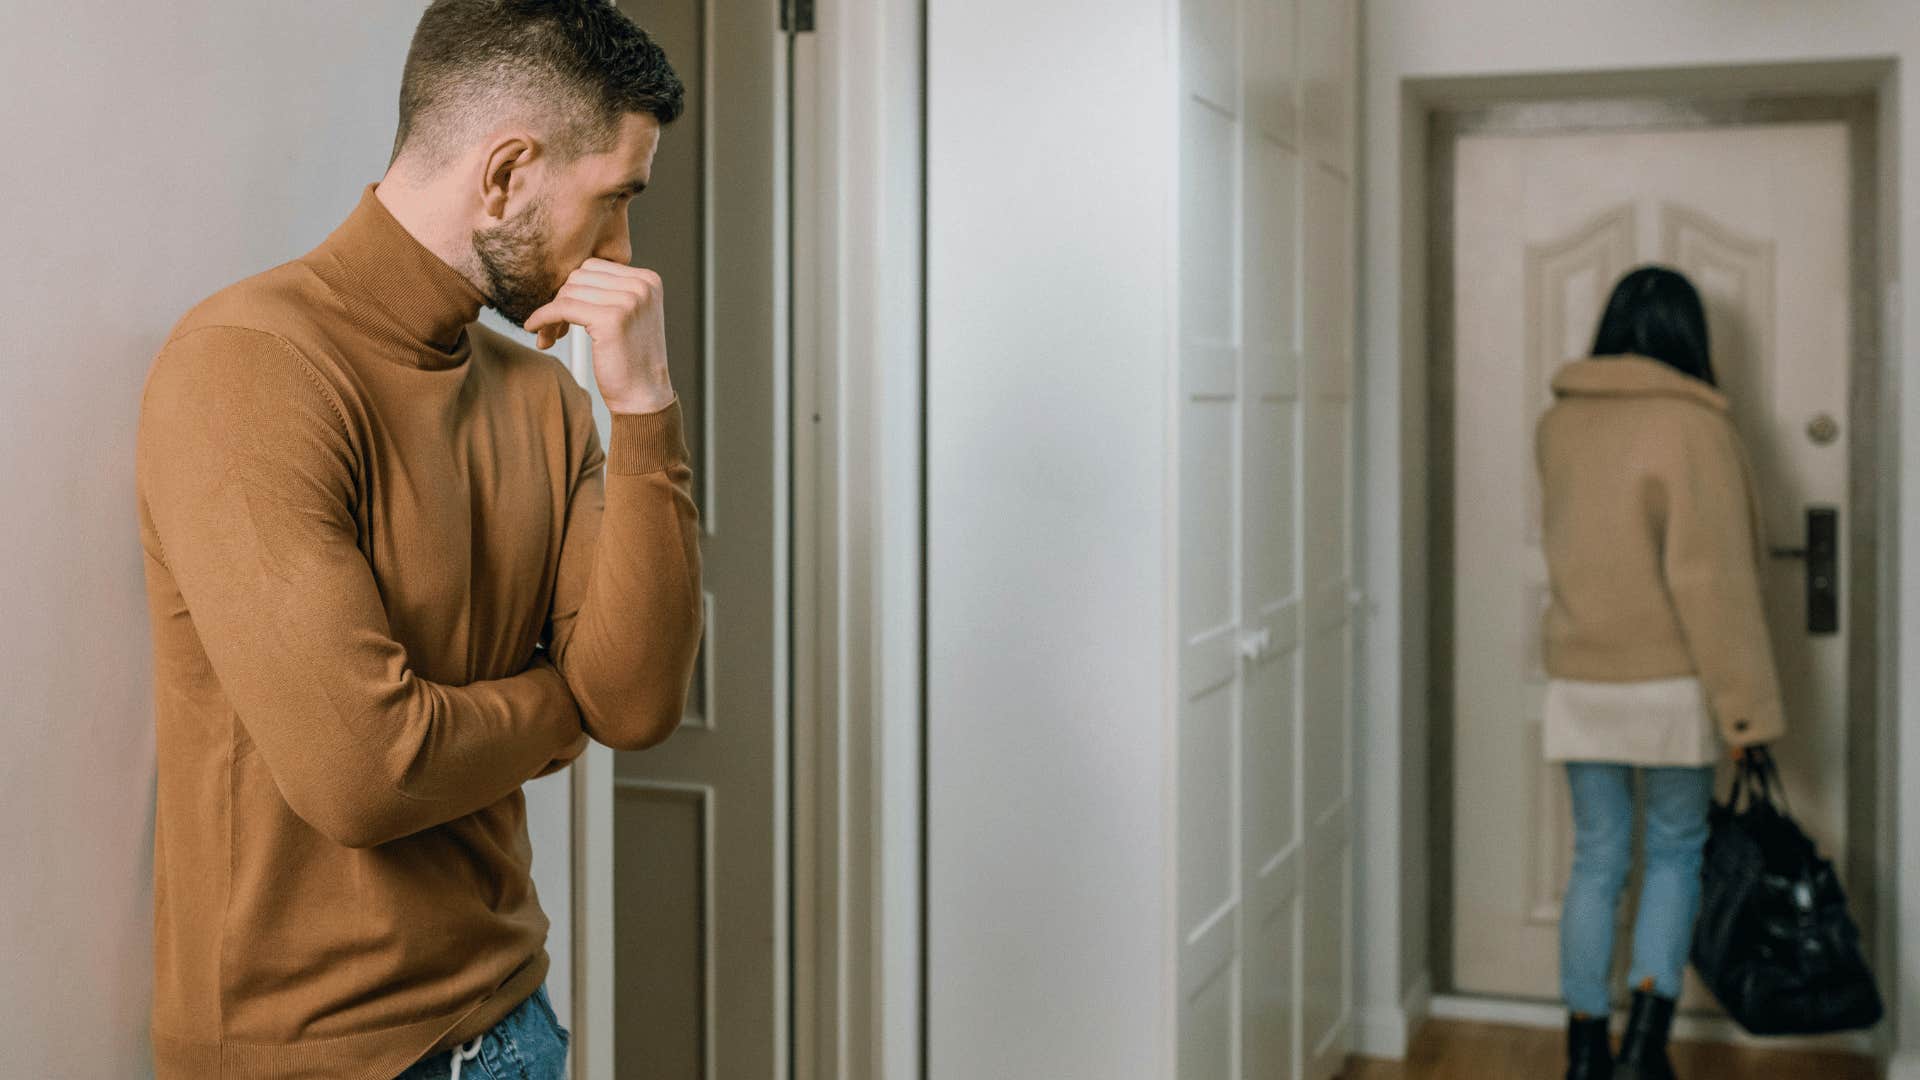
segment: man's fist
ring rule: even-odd
[[[613,412],[648,413],[667,407],[674,399],[667,366],[663,290],[660,278],[653,271],[591,257],[572,273],[552,301],[535,310],[526,320],[524,328],[537,335],[538,347],[545,349],[565,335],[572,324],[584,327],[592,339],[595,377],[608,408]]]

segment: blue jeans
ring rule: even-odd
[[[1568,1010],[1596,1017],[1608,1015],[1616,910],[1632,863],[1633,801],[1630,778],[1635,766],[1600,762],[1570,762],[1565,765],[1571,789],[1576,849],[1560,925],[1561,992]],[[1644,871],[1634,928],[1630,985],[1638,989],[1650,977],[1656,994],[1678,998],[1700,898],[1702,850],[1708,834],[1707,813],[1714,788],[1713,767],[1646,767],[1641,769],[1645,791]]]
[[[509,1014],[467,1046],[475,1055],[460,1062],[460,1080],[562,1080],[566,1075],[566,1059],[571,1032],[558,1022],[544,983]],[[438,1052],[413,1064],[395,1080],[446,1080],[452,1073],[452,1058],[462,1050],[457,1047],[451,1051]]]

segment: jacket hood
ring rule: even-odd
[[[1731,411],[1727,397],[1714,387],[1656,360],[1632,354],[1625,354],[1572,361],[1563,366],[1553,379],[1552,388],[1556,397],[1608,397],[1617,398],[1670,397],[1690,400],[1722,412]]]

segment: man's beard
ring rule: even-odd
[[[564,282],[550,271],[547,201],[542,198],[517,215],[489,229],[473,230],[471,243],[485,278],[488,303],[515,326],[525,329],[526,318],[554,298]]]

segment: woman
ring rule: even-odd
[[[1556,400],[1538,424],[1537,446],[1551,602],[1543,624],[1548,688],[1544,733],[1546,758],[1565,763],[1572,799],[1576,850],[1560,925],[1562,994],[1569,1012],[1568,1080],[1672,1078],[1666,1044],[1699,902],[1701,857],[1717,759],[1729,748],[1734,756],[1784,734],[1780,691],[1763,611],[1760,577],[1764,548],[1749,464],[1714,377],[1702,304],[1691,283],[1674,270],[1648,266],[1627,275],[1612,292],[1590,358],[1565,365],[1553,382]],[[1632,774],[1638,770],[1646,795],[1644,875],[1633,933],[1632,1008],[1617,1062],[1607,1046],[1615,911],[1632,862]]]

